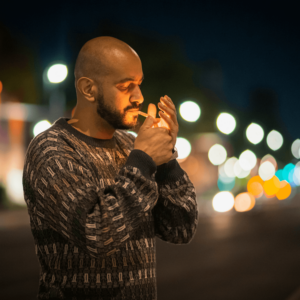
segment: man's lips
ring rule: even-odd
[[[133,109],[131,110],[127,110],[130,111],[139,111],[139,109]]]

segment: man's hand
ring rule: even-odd
[[[151,103],[148,106],[147,114],[153,117],[154,118],[154,122],[152,128],[157,128],[159,127],[158,124],[161,120],[161,118],[156,118],[157,110],[156,105]]]
[[[173,147],[175,146],[178,132],[179,130],[179,126],[177,120],[177,115],[176,108],[171,99],[171,98],[166,95],[164,96],[166,97],[161,97],[160,100],[161,103],[158,103],[158,108],[162,110],[166,113],[159,112],[159,115],[168,123],[170,130],[170,134],[172,138]]]

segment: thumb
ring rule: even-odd
[[[144,128],[151,128],[151,126],[152,126],[154,122],[154,118],[152,116],[148,115],[148,116],[144,122],[142,126]]]

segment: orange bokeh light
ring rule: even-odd
[[[255,198],[251,193],[243,192],[245,193],[241,193],[236,196],[234,206],[235,210],[239,212],[243,212],[251,210],[255,205]]]
[[[270,199],[275,197],[276,195],[275,194],[271,195],[266,194],[265,190],[263,193],[266,198]]]
[[[292,189],[291,190],[291,185],[285,180],[284,180],[280,182],[280,188],[278,192],[276,194],[276,198],[277,196],[278,200],[283,200],[289,197],[291,193]]]
[[[248,182],[247,187],[248,192],[254,196],[257,197],[263,192],[263,188],[264,182],[261,178],[261,177],[257,175],[257,176],[252,177]]]
[[[266,195],[274,197],[276,193],[280,190],[280,180],[275,176],[272,177],[272,178],[264,182],[263,188]]]

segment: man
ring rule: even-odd
[[[139,109],[144,100],[139,86],[143,79],[141,62],[136,52],[124,42],[111,37],[98,37],[87,42],[80,51],[75,65],[75,84],[77,96],[77,105],[72,119],[60,118],[48,129],[34,138],[27,149],[24,166],[23,179],[24,194],[28,209],[32,233],[35,241],[35,249],[41,268],[39,284],[38,299],[68,299],[72,300],[91,299],[157,299],[156,282],[156,248],[155,236],[165,241],[176,244],[188,244],[192,239],[196,231],[198,214],[195,190],[193,185],[172,154],[175,145],[178,129],[175,106],[169,97],[164,98],[165,107],[159,106],[166,114],[162,116],[169,126],[169,130],[165,128],[154,128],[160,119],[151,116],[146,119],[136,138],[125,130],[136,126],[138,113],[131,109]]]

